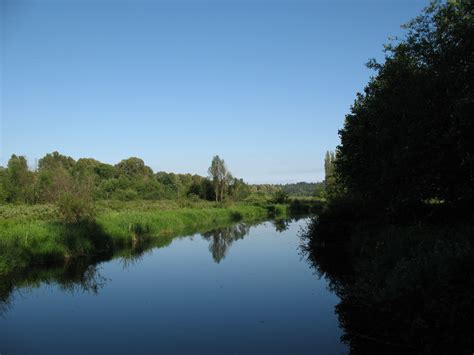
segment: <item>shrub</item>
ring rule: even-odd
[[[93,189],[93,185],[86,182],[75,182],[72,187],[65,191],[61,192],[57,201],[57,205],[60,219],[66,223],[70,223],[93,222],[95,219],[95,210],[94,201],[92,197]]]
[[[57,204],[58,209],[59,217],[63,222],[75,224],[77,223],[94,221],[95,217],[95,208],[94,203],[91,197],[80,193],[74,192],[65,192],[61,194]]]
[[[279,190],[274,194],[272,202],[278,204],[283,204],[287,202],[289,198],[288,194],[282,190]]]

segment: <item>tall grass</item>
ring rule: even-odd
[[[119,203],[113,202],[101,203],[98,207],[99,213],[94,223],[88,222],[73,224],[61,223],[57,221],[55,208],[49,205],[37,206],[0,206],[0,276],[38,264],[47,264],[60,263],[71,258],[116,252],[122,249],[139,247],[145,243],[156,245],[168,244],[173,236],[184,235],[201,232],[240,220],[251,221],[286,214],[286,205],[219,204],[208,202],[170,201],[146,202],[134,201],[130,203]]]

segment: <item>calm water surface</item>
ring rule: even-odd
[[[251,227],[241,224],[208,233],[174,239],[169,246],[151,250],[135,260],[117,258],[89,268],[84,282],[66,287],[56,281],[43,281],[35,285],[15,287],[0,315],[0,354],[266,354],[346,354],[348,349],[340,341],[341,332],[334,309],[339,299],[328,290],[325,278],[319,279],[301,255],[299,232],[308,220],[303,219],[284,225],[267,222]]]

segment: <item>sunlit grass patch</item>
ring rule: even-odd
[[[125,249],[141,248],[145,245],[159,246],[169,244],[174,236],[191,234],[204,231],[241,220],[251,221],[286,214],[286,206],[280,205],[216,203],[205,201],[157,201],[153,202],[135,201],[128,203],[108,201],[99,204],[95,222],[85,222],[70,224],[59,221],[54,207],[50,205],[24,206],[1,206],[0,211],[0,274],[5,274],[37,264],[60,263],[72,258],[115,252]]]

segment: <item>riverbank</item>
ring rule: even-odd
[[[474,225],[472,219],[454,219],[447,209],[436,212],[432,207],[426,218],[421,218],[415,223],[389,223],[374,214],[364,216],[363,209],[348,204],[327,209],[310,224],[306,232],[307,240],[307,256],[319,275],[326,277],[341,300],[336,309],[345,334],[343,338],[353,352],[394,354],[402,352],[407,354],[464,353],[473,348],[474,324],[471,315],[474,311],[474,262]]]
[[[32,205],[0,206],[0,276],[37,265],[61,263],[73,258],[115,253],[121,249],[140,248],[144,245],[169,243],[173,236],[192,234],[223,226],[238,221],[252,221],[285,216],[289,211],[289,205],[273,204],[247,204],[241,203],[227,204],[208,202],[186,201],[136,201],[128,203],[108,201],[97,203],[97,216],[94,222],[71,224],[62,223],[58,220],[56,207],[52,205]]]

